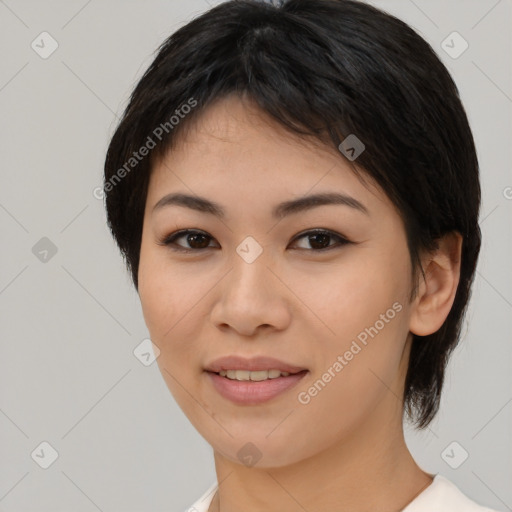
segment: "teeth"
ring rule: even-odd
[[[219,372],[219,375],[233,380],[246,381],[260,381],[277,378],[282,376],[287,377],[285,376],[291,375],[287,372],[282,372],[276,369],[272,369],[270,370],[255,371],[239,370],[223,370]]]

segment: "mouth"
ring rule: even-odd
[[[295,387],[310,371],[305,369],[294,373],[276,371],[259,371],[251,372],[244,370],[222,370],[218,372],[206,371],[209,380],[213,387],[219,395],[237,405],[242,406],[252,406],[262,404],[278,397],[285,398],[288,391]]]
[[[229,355],[217,359],[205,366],[205,371],[219,374],[222,372],[227,372],[221,375],[230,378],[237,378],[240,380],[251,380],[251,374],[254,374],[254,380],[268,378],[277,378],[281,376],[287,376],[291,374],[296,374],[308,369],[271,357],[262,356],[246,358],[236,355]],[[268,376],[262,373],[259,372],[268,372]],[[250,372],[248,374],[243,372]]]
[[[276,369],[254,371],[235,369],[229,369],[227,370],[221,370],[217,372],[205,370],[208,372],[230,380],[258,382],[288,377],[307,373],[307,369],[291,372],[283,371]]]
[[[254,405],[269,401],[279,395],[282,397],[286,396],[286,392],[299,383],[310,372],[306,368],[294,365],[272,357],[262,356],[247,358],[236,355],[231,355],[216,359],[207,365],[204,370],[215,390],[223,397],[238,405]]]

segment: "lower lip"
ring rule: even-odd
[[[266,402],[296,385],[309,371],[305,370],[296,374],[260,381],[241,381],[229,379],[212,372],[206,372],[209,376],[216,390],[224,397],[237,404],[246,405],[254,405]]]

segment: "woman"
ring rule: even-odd
[[[478,163],[471,130],[454,82],[429,45],[403,22],[364,3],[347,0],[290,0],[280,5],[244,0],[225,2],[187,24],[167,39],[135,90],[111,142],[105,164],[105,189],[108,223],[131,272],[163,376],[174,397],[195,428],[213,446],[217,480],[189,510],[214,512],[297,511],[490,511],[468,498],[447,478],[422,471],[409,452],[403,436],[403,414],[419,428],[426,428],[438,411],[447,359],[457,343],[480,248]]]

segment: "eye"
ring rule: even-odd
[[[193,230],[181,230],[167,236],[158,242],[159,245],[167,246],[176,251],[191,253],[192,252],[198,252],[212,247],[208,242],[214,238],[204,232]],[[324,229],[318,229],[305,232],[296,237],[293,242],[303,239],[307,237],[307,242],[313,249],[299,247],[300,250],[311,250],[314,252],[319,252],[324,251],[351,243],[351,242],[341,235]],[[184,238],[189,247],[185,247],[177,243],[178,240]],[[333,239],[337,240],[337,243],[333,244],[328,243]]]
[[[159,245],[169,246],[173,250],[184,252],[197,252],[208,248],[208,240],[213,238],[204,232],[193,230],[181,230],[167,236],[158,242]],[[176,243],[176,241],[186,236],[186,242],[191,245],[188,247],[184,247]]]
[[[327,230],[317,229],[315,230],[311,230],[300,235],[295,238],[294,241],[300,240],[307,237],[306,243],[310,244],[314,252],[324,251],[341,246],[345,245],[351,242],[341,235]],[[339,243],[332,245],[328,244],[330,239],[336,239]],[[303,247],[298,249],[304,249]]]

